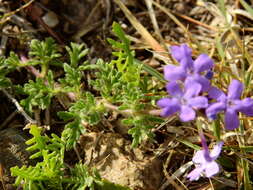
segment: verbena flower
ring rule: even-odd
[[[208,118],[212,119],[216,119],[218,113],[222,111],[226,112],[225,113],[225,125],[226,129],[231,130],[238,128],[239,125],[238,112],[242,112],[248,116],[253,116],[253,100],[250,98],[246,98],[242,100],[240,100],[241,95],[244,87],[242,83],[237,80],[233,80],[229,86],[227,95],[217,88],[216,87],[212,87],[209,91],[209,97],[214,99],[218,101],[214,103],[209,106],[206,110],[206,114]]]
[[[182,46],[172,46],[171,49],[172,57],[176,59],[179,63],[179,66],[173,65],[168,65],[164,67],[164,75],[166,80],[171,81],[179,80],[184,81],[187,83],[191,83],[195,81],[201,84],[202,88],[202,91],[207,91],[210,85],[208,78],[201,74],[204,72],[206,73],[211,70],[214,64],[212,59],[210,59],[208,55],[204,54],[199,55],[196,60],[192,61],[192,50],[185,44],[180,45]]]
[[[201,85],[195,82],[185,85],[183,91],[180,86],[176,81],[171,81],[173,82],[168,83],[166,87],[167,91],[171,96],[173,98],[164,98],[160,99],[157,103],[158,106],[162,108],[162,110],[161,115],[165,117],[166,117],[178,112],[180,117],[181,121],[185,122],[190,121],[195,119],[196,115],[196,114],[194,109],[205,108],[208,106],[208,101],[206,97],[199,96],[199,94],[201,90]]]
[[[217,159],[221,152],[223,144],[225,144],[223,142],[219,142],[218,144],[214,146],[213,150],[210,153],[204,137],[204,135],[201,139],[203,150],[201,150],[197,151],[192,160],[196,166],[196,168],[190,172],[187,176],[187,179],[188,177],[190,181],[197,180],[199,179],[201,175],[205,175],[204,176],[209,178],[218,173],[219,171],[219,165],[214,161]]]

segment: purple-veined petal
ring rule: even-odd
[[[239,111],[243,113],[248,116],[251,116],[252,118],[253,114],[253,99],[249,98],[244,98],[246,99],[240,100],[240,108],[239,106],[235,107],[237,108],[237,111]],[[238,102],[237,105],[239,104]]]
[[[200,84],[202,88],[201,87],[201,91],[205,91],[204,92],[209,90],[210,86],[210,81],[205,77],[199,74],[196,74],[196,73],[192,75],[188,75],[188,76],[185,80],[185,85],[187,86],[192,83],[195,82],[199,83]]]
[[[204,168],[200,166],[198,167],[197,167],[193,170],[187,175],[187,179],[188,177],[190,181],[198,180],[200,178],[201,174],[204,169]]]
[[[218,102],[211,104],[206,110],[206,114],[209,119],[216,119],[216,115],[220,112],[225,110],[226,108],[226,104],[223,102]]]
[[[180,116],[179,116],[181,121],[186,122],[190,121],[195,119],[196,115],[195,111],[190,107],[188,106],[182,105],[181,108],[180,112]]]
[[[196,96],[200,93],[201,89],[201,85],[199,83],[192,81],[192,82],[187,84],[187,86],[185,83],[185,93],[183,97],[186,99],[189,99]]]
[[[205,108],[208,107],[208,101],[206,97],[198,96],[197,97],[191,98],[190,98],[187,100],[188,104],[189,105],[194,108],[197,109],[201,108]]]
[[[210,154],[211,158],[214,160],[216,160],[219,156],[221,152],[223,144],[225,143],[221,141],[222,142],[220,142],[216,145],[214,147]]]
[[[198,56],[196,60],[195,60],[193,64],[194,64],[194,72],[198,73],[209,70],[214,66],[214,63],[212,59],[206,54],[202,54]]]
[[[204,150],[200,150],[196,152],[192,159],[193,162],[197,164],[202,164],[206,162],[204,155]]]
[[[184,94],[183,93],[180,86],[176,81],[172,81],[172,82],[167,83],[166,88],[168,93],[172,96],[180,97]]]
[[[166,117],[171,115],[179,111],[180,109],[180,105],[178,100],[174,98],[170,99],[168,98],[164,98],[160,99],[157,103],[158,106],[163,108],[161,112],[161,116]]]
[[[184,80],[186,76],[186,72],[184,68],[180,66],[170,65],[166,65],[164,68],[164,76],[166,80],[171,81],[180,80]]]
[[[185,44],[183,44],[179,46],[172,46],[170,47],[172,56],[175,60],[176,59],[179,63],[183,58],[187,57],[191,57],[192,52],[191,48],[190,48]]]
[[[180,46],[171,46],[170,49],[172,57],[179,62],[182,58],[183,56]]]
[[[229,86],[228,89],[228,98],[231,99],[239,99],[242,93],[243,89],[244,88],[242,83],[237,80],[232,80],[232,81]]]
[[[225,93],[219,89],[215,87],[211,86],[208,92],[208,95],[209,97],[218,101],[225,101],[226,97]]]
[[[173,100],[169,98],[163,98],[157,101],[157,105],[162,108],[166,107],[170,104],[171,103],[169,102]]]
[[[239,121],[237,113],[234,109],[228,108],[225,113],[225,128],[228,130],[233,130],[239,127]]]
[[[189,72],[193,72],[193,61],[191,57],[187,57],[183,58],[180,62],[180,66],[181,66]]]
[[[204,172],[205,176],[209,178],[218,173],[219,171],[219,165],[214,161],[208,163],[203,167],[205,167]]]
[[[193,81],[192,83],[187,83],[189,84],[185,85],[185,89],[184,98],[187,100],[194,97],[198,96],[201,90],[201,85],[198,83]]]
[[[177,112],[173,109],[170,108],[172,107],[166,107],[164,108],[163,108],[160,114],[162,117],[167,117]]]
[[[210,156],[209,148],[208,148],[205,137],[203,133],[200,133],[201,142],[203,150],[203,155],[206,162],[208,162],[212,161],[212,158]]]

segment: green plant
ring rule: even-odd
[[[29,157],[32,159],[40,159],[40,161],[37,161],[35,166],[22,166],[21,168],[15,167],[11,168],[12,175],[17,177],[15,183],[16,186],[22,186],[24,190],[64,190],[72,189],[79,190],[87,188],[91,190],[99,189],[104,190],[129,190],[128,188],[116,185],[101,178],[98,173],[95,169],[90,169],[85,165],[78,163],[72,168],[67,167],[67,166],[64,162],[64,158],[65,144],[57,135],[53,134],[49,137],[41,134],[42,129],[35,125],[30,125],[30,134],[34,136],[25,143],[31,146],[26,149],[29,151],[35,152]]]
[[[111,112],[117,112],[123,115],[123,124],[130,126],[129,134],[133,137],[132,146],[137,147],[143,140],[152,139],[154,135],[151,130],[157,124],[161,123],[163,120],[158,117],[150,115],[149,110],[152,110],[154,103],[160,96],[148,95],[156,92],[157,87],[151,78],[156,77],[158,83],[162,81],[159,73],[150,67],[143,64],[134,58],[135,53],[130,48],[130,42],[124,33],[119,24],[113,23],[113,31],[119,40],[107,39],[115,50],[113,53],[114,58],[108,64],[99,58],[96,64],[91,64],[85,60],[88,50],[82,45],[71,43],[70,47],[66,47],[66,52],[68,53],[69,61],[62,63],[65,57],[60,54],[57,46],[53,40],[49,38],[44,41],[32,40],[30,47],[30,51],[27,58],[22,55],[20,60],[16,54],[11,53],[9,57],[0,59],[0,87],[4,88],[11,85],[11,81],[7,78],[8,74],[14,72],[18,69],[25,69],[35,77],[35,79],[31,78],[25,84],[12,85],[13,89],[24,97],[20,102],[31,115],[35,109],[44,110],[49,108],[53,101],[58,100],[59,96],[67,97],[71,102],[65,110],[60,111],[56,114],[67,123],[66,124],[60,138],[53,133],[50,137],[46,135],[42,135],[42,129],[34,125],[30,125],[30,134],[34,137],[26,142],[30,146],[27,150],[33,152],[31,159],[39,159],[35,166],[12,167],[11,171],[12,175],[17,177],[15,185],[21,186],[25,189],[86,189],[84,188],[105,190],[108,189],[128,189],[123,187],[115,185],[101,178],[96,171],[82,164],[77,164],[72,168],[68,168],[64,162],[64,152],[75,147],[81,135],[86,132],[86,127],[97,125],[103,117]],[[88,82],[92,89],[87,90],[84,86],[83,81],[88,79],[84,76],[88,70],[94,73]],[[56,78],[56,74],[52,66],[60,68],[64,73]]]

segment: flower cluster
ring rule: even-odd
[[[206,141],[203,135],[201,135],[201,139],[203,150],[201,150],[197,151],[192,160],[193,160],[194,164],[196,164],[196,168],[189,173],[187,177],[192,181],[194,180],[198,180],[201,175],[202,174],[203,174],[207,177],[210,177],[218,173],[219,171],[219,165],[214,161],[217,159],[221,152],[223,144],[225,144],[223,142],[219,142],[216,146],[215,145],[213,149],[210,153],[206,142]]]
[[[157,105],[162,109],[161,116],[166,117],[170,116],[176,113],[178,114],[181,121],[186,122],[194,120],[196,117],[196,112],[199,108],[205,111],[207,118],[211,120],[215,120],[218,113],[224,113],[225,127],[228,130],[233,130],[239,127],[238,111],[248,116],[253,116],[253,99],[250,98],[240,99],[244,88],[243,84],[237,80],[232,80],[227,91],[227,95],[221,90],[211,85],[211,80],[213,76],[213,72],[214,62],[208,55],[204,54],[199,55],[194,61],[192,57],[192,50],[185,44],[178,46],[171,46],[171,52],[172,56],[180,65],[168,65],[164,67],[164,77],[168,82],[166,87],[169,97],[158,100]],[[197,152],[192,161],[200,165],[188,175],[190,180],[197,180],[202,172],[206,177],[210,177],[217,173],[219,169],[217,165],[214,161],[220,153],[222,145],[222,143],[218,144],[210,154],[206,144],[202,137],[202,142],[203,150]]]
[[[214,120],[219,112],[225,112],[225,129],[232,130],[239,127],[238,111],[249,116],[253,116],[253,99],[250,98],[240,99],[244,87],[242,83],[237,80],[233,80],[229,86],[227,95],[219,89],[211,85],[210,79],[212,78],[212,71],[214,64],[213,60],[208,55],[204,54],[199,55],[194,61],[192,58],[192,51],[185,43],[180,46],[172,46],[171,51],[172,57],[179,62],[179,66],[173,65],[168,65],[164,67],[164,78],[169,81],[166,86],[167,91],[171,98],[163,98],[158,101],[157,105],[162,108],[161,116],[167,117],[175,113],[179,113],[180,120],[184,122],[195,120],[196,116],[196,110],[204,108],[207,116],[210,120]],[[203,96],[204,92],[208,95]]]

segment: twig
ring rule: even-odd
[[[33,38],[35,36],[31,33],[35,33],[37,32],[36,29],[33,28],[31,23],[29,22],[25,19],[17,15],[12,15],[10,19],[11,19],[11,22],[15,23],[17,25],[21,28],[22,28],[27,31],[29,31],[32,35]]]
[[[42,16],[38,13],[40,12],[41,8],[36,5],[35,3],[33,4],[30,3],[28,7],[27,5],[28,14],[32,19],[38,22],[38,24],[42,25],[47,32],[53,37],[57,40],[57,42],[61,44],[61,45],[65,45],[61,38],[45,23],[41,17]],[[28,0],[22,0],[25,2]]]
[[[188,21],[201,26],[209,30],[216,32],[219,30],[217,29],[216,28],[201,22],[188,16],[180,14],[174,11],[172,11],[172,13]]]
[[[168,167],[170,160],[171,162],[172,155],[174,154],[174,150],[171,150],[169,155],[166,160],[165,164],[163,166],[163,171],[167,180],[162,186],[159,190],[163,190],[170,184],[174,186],[175,188],[175,189],[179,190],[183,190],[183,188],[178,185],[174,180],[168,173],[167,170],[167,165]]]
[[[26,118],[24,119],[30,123],[35,124],[37,123],[37,121],[31,118],[24,110],[15,98],[12,97],[5,89],[1,89],[1,90],[12,102],[16,107],[18,112],[22,115],[24,116],[22,117]]]
[[[4,128],[16,115],[18,113],[15,111],[11,113],[0,126],[0,130]]]
[[[24,9],[30,6],[34,1],[35,0],[32,0],[28,2],[24,5],[19,8],[18,8],[14,11],[4,14],[0,22],[0,25],[4,24],[4,23],[10,19],[10,17],[23,9]]]
[[[105,0],[106,6],[106,16],[104,26],[103,24],[104,29],[108,26],[110,19],[111,5],[111,1],[109,0]]]
[[[8,36],[6,35],[1,35],[1,39],[0,50],[0,56],[4,56],[5,55],[6,45],[7,44]]]
[[[77,150],[76,146],[74,146],[74,150],[76,154],[79,161],[83,160],[82,159],[80,155],[78,150]]]
[[[133,26],[141,35],[150,46],[153,50],[160,53],[167,52],[167,50],[160,45],[156,40],[147,30],[137,19],[129,10],[124,4],[121,0],[114,0],[114,1],[120,8],[124,13]]]
[[[145,0],[146,5],[148,9],[148,13],[149,13],[151,21],[152,21],[153,27],[157,36],[161,39],[159,40],[163,40],[158,24],[156,19],[155,12],[152,5],[152,1],[148,0]]]
[[[118,106],[116,106],[104,100],[100,100],[99,102],[98,100],[98,104],[100,103],[106,108],[110,110],[115,111],[121,114],[126,116],[130,116],[142,114],[156,115],[156,116],[160,115],[161,111],[162,110],[154,110],[140,111],[136,111],[129,109],[124,110],[120,110],[119,111]]]

